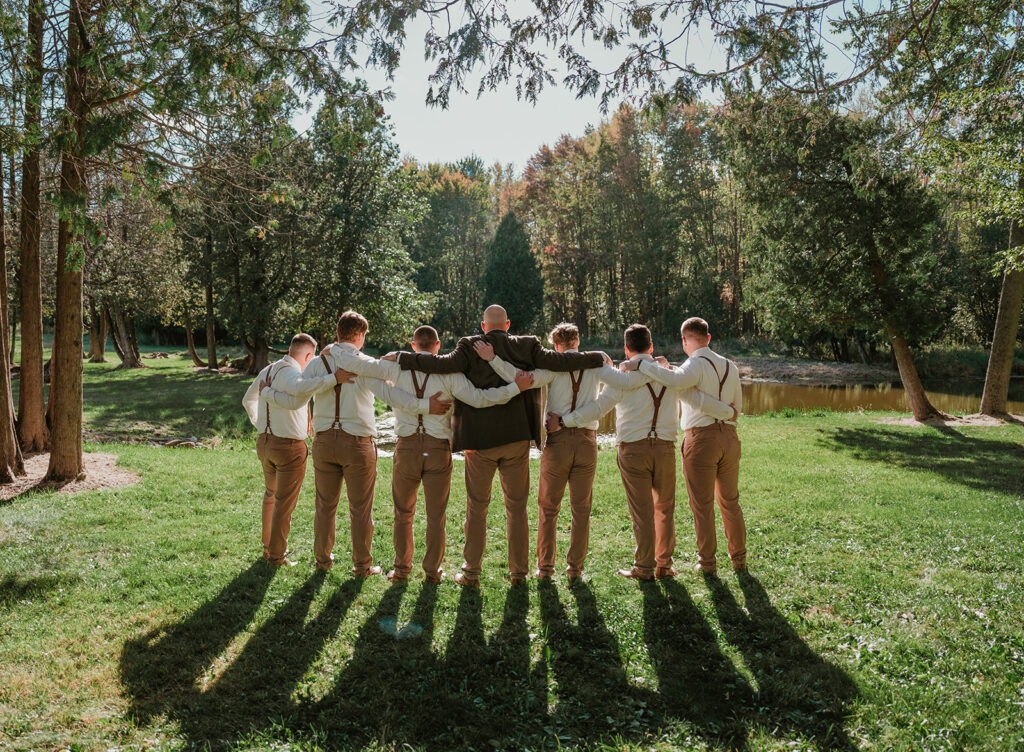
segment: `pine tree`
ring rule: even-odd
[[[499,304],[506,308],[514,332],[530,332],[535,324],[542,323],[543,283],[538,265],[530,249],[529,237],[523,225],[511,210],[502,219],[487,249],[487,264],[484,276],[485,305]]]

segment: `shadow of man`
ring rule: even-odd
[[[569,617],[553,581],[538,581],[541,617],[546,636],[545,661],[555,680],[557,704],[549,726],[555,743],[593,743],[616,738],[640,739],[661,725],[660,702],[655,692],[630,685],[622,662],[618,641],[607,627],[598,610],[595,596],[586,583],[578,582],[569,589],[576,602],[578,622],[575,626]]]
[[[785,729],[792,733],[813,739],[818,749],[837,750],[856,750],[843,728],[847,713],[846,707],[858,694],[856,684],[845,672],[821,658],[803,641],[782,615],[772,606],[768,595],[755,576],[739,571],[738,580],[745,597],[746,614],[736,601],[730,588],[718,578],[708,578],[714,607],[727,640],[741,652],[759,687],[756,697],[756,721],[765,729]]]
[[[292,700],[292,692],[329,639],[333,637],[361,588],[362,580],[349,580],[335,591],[315,618],[305,625],[311,604],[325,581],[324,572],[312,574],[252,636],[232,663],[206,688],[200,681],[235,636],[249,624],[263,597],[248,599],[249,619],[236,618],[232,630],[223,629],[213,642],[203,643],[211,628],[205,615],[218,610],[217,604],[231,603],[236,590],[229,585],[220,595],[200,608],[195,614],[155,643],[138,642],[124,652],[122,676],[133,698],[154,699],[139,693],[141,675],[172,678],[160,694],[156,710],[177,719],[184,736],[195,746],[212,749],[231,747],[234,741],[275,724],[283,727],[302,714],[302,703]],[[191,646],[209,645],[189,660]],[[260,562],[254,566],[268,571],[267,584],[274,572]]]
[[[730,749],[746,748],[747,730],[746,718],[752,705],[753,692],[747,681],[720,648],[715,633],[693,602],[686,590],[672,578],[655,583],[641,583],[644,618],[644,638],[658,678],[658,690],[665,714],[686,721],[695,733],[712,746],[724,746]]]

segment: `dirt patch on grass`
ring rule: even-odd
[[[140,480],[140,476],[134,472],[117,466],[117,455],[109,453],[83,453],[84,477],[78,480],[62,483],[54,483],[42,482],[48,467],[49,453],[42,453],[25,458],[26,475],[7,485],[0,485],[0,501],[6,501],[28,492],[52,490],[67,494],[91,490],[102,490],[133,485]]]
[[[1024,415],[1012,415],[1005,419],[979,414],[973,414],[962,416],[952,416],[948,419],[936,419],[919,422],[911,416],[903,417],[888,417],[876,419],[871,422],[891,425],[910,426],[917,426],[922,425],[942,427],[1001,426],[1015,424],[1024,426]]]
[[[740,371],[741,378],[747,380],[789,383],[813,386],[844,384],[872,384],[889,383],[900,380],[898,373],[882,366],[853,363],[843,363],[803,360],[780,357],[735,357],[734,359]]]

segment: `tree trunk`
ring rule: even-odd
[[[212,237],[208,231],[206,242],[206,285],[205,289],[206,323],[207,365],[210,370],[218,370],[216,343],[215,324],[213,299],[212,241]]]
[[[9,365],[14,366],[14,344],[17,340],[17,319],[12,314],[11,319],[11,328],[10,341],[11,345],[9,353]]]
[[[100,363],[105,363],[105,350],[109,329],[107,317],[103,313],[96,305],[93,299],[89,296],[89,324],[90,346],[88,358],[89,362]]]
[[[868,252],[869,265],[876,288],[876,294],[884,309],[884,323],[891,342],[893,355],[896,361],[906,396],[915,420],[920,422],[931,419],[949,417],[934,407],[928,399],[916,369],[909,346],[903,333],[901,324],[891,317],[891,296],[884,267],[876,249],[872,247]]]
[[[44,5],[40,0],[32,0],[29,5],[28,21],[29,69],[25,102],[24,127],[30,141],[23,159],[20,223],[20,265],[19,284],[22,328],[18,412],[18,432],[22,447],[27,452],[43,451],[47,447],[48,437],[44,406],[43,379],[43,343],[40,238],[41,232],[40,191],[40,106],[42,91]]]
[[[0,328],[0,390],[0,483],[10,483],[18,476],[25,474],[23,459],[15,428],[15,416],[10,376],[9,355],[9,343],[7,339],[8,308],[9,302],[7,279],[7,247],[4,193],[4,182],[2,158],[0,158]]]
[[[247,338],[244,340],[245,346],[251,356],[248,373],[252,375],[256,375],[269,364],[269,346],[264,337],[256,337],[251,341]]]
[[[65,140],[62,148],[60,197],[61,209],[58,230],[56,305],[51,384],[51,449],[46,480],[61,482],[84,477],[82,455],[82,381],[83,277],[80,250],[74,246],[84,242],[81,219],[87,205],[88,188],[85,171],[84,139],[88,110],[86,95],[86,68],[82,61],[86,41],[80,34],[88,24],[84,0],[70,0],[69,11],[65,109],[68,114],[72,131]]]
[[[190,315],[186,310],[185,319],[185,323],[186,339],[188,351],[193,363],[197,367],[202,368],[207,366],[199,357],[196,351],[193,335],[192,324]]]
[[[110,325],[110,333],[114,348],[121,362],[117,369],[130,368],[141,368],[145,367],[141,360],[138,348],[136,322],[134,316],[126,313],[117,304],[105,306]]]
[[[1008,270],[1004,273],[997,315],[983,393],[979,413],[996,416],[1005,415],[1014,353],[1024,297],[1024,269]],[[1010,225],[1010,248],[1024,247],[1024,224],[1015,220]],[[1024,193],[1024,179],[1020,187]]]

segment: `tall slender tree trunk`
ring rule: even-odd
[[[90,295],[89,298],[89,323],[90,345],[88,360],[94,363],[104,363],[106,343],[109,332],[108,319],[97,305]]]
[[[996,416],[1005,415],[1014,353],[1024,299],[1024,269],[1004,271],[997,315],[983,393],[979,411],[983,414]],[[1011,224],[1009,242],[1010,248],[1024,247],[1024,223],[1015,219]],[[1024,177],[1019,184],[1024,194]]]
[[[0,483],[11,483],[17,476],[25,474],[22,452],[16,435],[14,406],[10,379],[9,350],[10,344],[7,338],[7,331],[9,299],[7,281],[7,245],[4,192],[3,160],[0,156],[0,328],[0,399]]]
[[[210,370],[218,370],[214,309],[213,300],[212,235],[208,231],[206,241],[205,261],[206,265],[206,283],[205,287],[207,366]]]
[[[868,254],[869,267],[876,287],[876,293],[884,308],[884,323],[891,342],[893,352],[907,399],[915,420],[923,422],[925,420],[950,417],[933,407],[928,398],[915,366],[911,352],[900,323],[890,316],[892,296],[883,264],[876,248],[870,248]]]
[[[144,368],[139,352],[136,323],[134,316],[127,313],[114,303],[105,307],[110,326],[110,333],[114,348],[121,362],[117,369],[128,368]]]
[[[88,188],[85,170],[85,145],[83,141],[88,114],[87,73],[83,60],[87,42],[82,36],[89,23],[87,0],[70,0],[69,10],[65,108],[69,132],[62,148],[60,193],[61,209],[58,230],[56,302],[51,385],[51,447],[47,481],[69,481],[83,476],[82,445],[82,345],[83,323],[82,220],[86,209]]]
[[[22,447],[27,452],[43,451],[48,445],[43,392],[43,348],[40,238],[41,230],[40,195],[40,153],[41,131],[40,108],[42,91],[44,5],[42,0],[31,0],[28,13],[28,35],[29,53],[24,125],[29,144],[23,159],[20,223],[20,263],[19,285],[22,327],[18,413],[18,432]]]
[[[247,338],[244,340],[245,346],[250,355],[250,361],[248,373],[256,375],[269,364],[269,345],[265,338],[261,336],[256,336],[251,341]]]
[[[186,311],[185,316],[185,323],[186,339],[188,351],[193,363],[197,367],[202,368],[206,366],[199,357],[195,348],[193,333],[192,323],[190,314]]]

